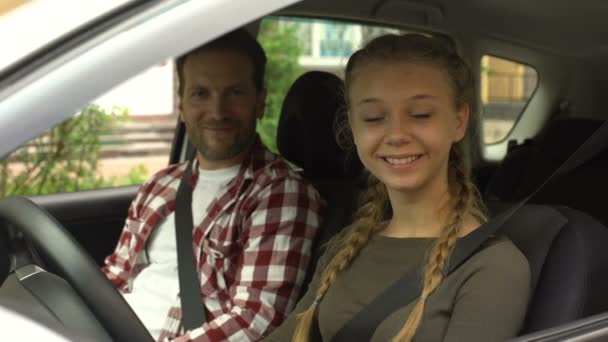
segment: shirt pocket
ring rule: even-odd
[[[201,282],[208,285],[203,287],[203,293],[208,296],[213,297],[220,296],[227,291],[231,283],[230,279],[234,279],[232,274],[234,271],[233,258],[237,256],[237,252],[235,251],[236,243],[232,241],[220,241],[209,239],[204,239],[202,246],[203,251],[202,256],[204,259],[201,271]]]
[[[207,256],[207,261],[218,266],[226,264],[227,261],[237,256],[240,248],[240,244],[238,240],[237,230],[231,225],[226,222],[216,222],[204,239],[202,245],[203,248],[202,253]]]
[[[212,238],[207,238],[203,243],[203,251],[207,258],[207,261],[215,265],[223,264],[230,259],[236,255],[237,242],[233,241],[226,241],[216,240]]]

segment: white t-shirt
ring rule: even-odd
[[[166,320],[168,312],[175,303],[179,292],[175,229],[175,215],[171,212],[150,235],[147,245],[147,253],[149,265],[140,272],[134,279],[131,292],[124,294],[126,300],[155,339],[157,339]],[[217,170],[199,170],[198,180],[192,194],[193,220],[195,228],[203,219],[207,211],[195,210],[193,208],[207,208],[212,201],[220,192],[238,173],[239,165],[230,168]]]

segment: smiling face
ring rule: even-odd
[[[180,103],[180,111],[191,141],[198,151],[198,158],[202,168],[215,169],[232,166],[241,162],[255,139],[256,120],[262,117],[264,111],[265,91],[255,89],[253,63],[246,55],[236,50],[228,49],[210,49],[190,55],[186,60],[183,67],[184,85]]]
[[[452,144],[463,139],[466,129],[469,111],[467,104],[457,108],[450,82],[447,76],[441,69],[430,63],[404,62],[393,61],[380,63],[370,62],[358,67],[354,74],[348,91],[349,109],[349,121],[359,157],[367,169],[387,186],[388,190],[410,193],[417,192],[430,186],[439,186],[447,191],[448,182],[447,177],[449,155]]]

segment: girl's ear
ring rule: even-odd
[[[456,112],[455,125],[455,133],[454,142],[457,142],[463,139],[465,135],[467,130],[470,113],[470,106],[466,103],[461,106],[461,108]]]

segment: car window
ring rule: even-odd
[[[507,138],[514,125],[522,113],[537,87],[538,77],[536,70],[530,66],[506,59],[488,55],[483,55],[481,62],[481,79],[480,86],[482,110],[483,140],[486,145],[500,142]]]
[[[0,161],[0,198],[11,195],[38,195],[141,184],[154,172],[168,164],[172,141],[177,120],[175,95],[174,66],[173,60],[152,67],[109,91],[83,108],[72,117],[47,131]]]
[[[258,124],[258,131],[263,141],[272,151],[277,152],[276,133],[281,107],[285,96],[291,84],[302,74],[311,70],[321,70],[331,72],[341,77],[347,61],[351,54],[371,39],[386,33],[404,33],[405,31],[393,28],[340,21],[287,17],[269,17],[262,20],[258,39],[265,50],[268,58],[268,63],[266,73],[266,84],[268,91],[266,111],[264,117]]]
[[[93,1],[65,0],[59,2],[52,0],[4,0],[0,3],[0,45],[9,48],[3,50],[0,56],[0,72],[7,67],[21,58],[99,16],[129,2],[129,0],[97,0]],[[19,32],[19,34],[1,34],[8,32]]]

